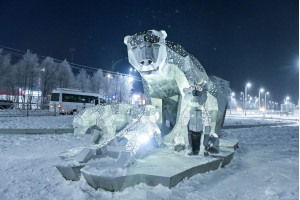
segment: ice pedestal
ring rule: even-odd
[[[176,185],[185,178],[188,178],[199,173],[203,173],[223,167],[229,163],[233,157],[234,152],[238,145],[238,141],[233,139],[229,140],[220,139],[220,152],[216,154],[211,154],[208,156],[189,156],[182,153],[175,153],[173,148],[169,146],[162,148],[155,149],[141,159],[136,159],[134,163],[127,168],[117,167],[117,160],[115,156],[101,157],[89,160],[87,163],[81,163],[77,162],[78,164],[62,166],[57,166],[57,168],[66,179],[76,180],[71,177],[79,177],[81,173],[89,185],[95,188],[100,188],[111,191],[120,191],[126,188],[140,183],[144,183],[150,186],[154,186],[160,184],[170,188]],[[69,158],[75,158],[78,156],[69,154]],[[75,154],[81,154],[77,151],[74,151]],[[66,157],[64,159],[69,160]]]

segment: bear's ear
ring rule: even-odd
[[[166,36],[167,38],[167,33],[163,30],[159,31],[163,34],[165,40]]]
[[[126,36],[124,39],[124,44],[127,45],[128,43],[128,39],[129,41],[130,36]]]

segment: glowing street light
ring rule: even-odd
[[[290,99],[290,97],[288,95],[285,100],[285,104],[288,104],[288,102]]]
[[[108,73],[107,78],[111,78],[111,75],[109,74]]]
[[[131,68],[130,66],[130,72],[134,71],[133,70],[132,66]]]
[[[130,75],[128,79],[130,83],[133,82],[134,78],[133,80],[133,76],[132,78]]]
[[[263,94],[264,90],[262,87],[259,91],[259,103],[258,110],[260,113],[261,103],[260,105],[261,101],[261,97],[260,96],[262,92]]]
[[[251,83],[248,82],[245,87],[245,94],[244,103],[245,117],[246,115],[246,103],[245,99],[247,96],[247,88],[250,88],[251,87]]]

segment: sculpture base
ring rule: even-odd
[[[71,164],[57,166],[57,168],[66,179],[74,180],[78,180],[81,172],[88,184],[95,188],[100,188],[111,191],[120,191],[126,188],[140,183],[144,183],[150,186],[154,186],[161,184],[169,188],[176,186],[181,181],[185,178],[188,178],[199,173],[203,173],[223,167],[229,163],[233,157],[234,151],[237,148],[238,142],[237,140],[224,140],[220,139],[220,152],[216,154],[211,154],[208,156],[191,156],[185,155],[181,152],[175,152],[171,146],[163,148],[156,149],[141,159],[136,159],[134,163],[127,168],[123,168],[117,167],[116,159],[112,157],[105,157],[92,159],[86,163]]]

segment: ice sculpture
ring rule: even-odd
[[[118,157],[117,162],[118,166],[122,167],[126,167],[132,163],[137,152],[144,143],[154,142],[154,146],[160,146],[162,142],[161,131],[156,123],[159,118],[159,114],[155,107],[156,106],[148,105],[143,108],[137,108],[124,103],[119,104],[105,105],[99,105],[91,108],[87,108],[76,115],[73,121],[74,133],[75,136],[79,136],[85,134],[89,127],[93,133],[93,143],[100,143],[84,149],[77,155],[77,161],[82,162],[86,162],[95,156],[109,154],[113,153],[115,157]]]
[[[161,184],[169,188],[173,187],[182,180],[196,174],[218,169],[228,164],[233,157],[234,152],[238,145],[238,140],[219,138],[219,134],[224,120],[227,103],[227,97],[230,83],[214,76],[208,77],[198,60],[188,53],[178,44],[171,42],[165,41],[167,34],[163,31],[152,30],[125,37],[124,41],[128,48],[129,61],[141,74],[148,105],[140,107],[134,107],[123,103],[113,105],[97,106],[85,109],[75,117],[73,123],[75,136],[79,136],[86,133],[89,128],[94,133],[92,145],[74,148],[61,153],[62,163],[56,166],[60,173],[68,180],[80,180],[81,173],[90,186],[111,191],[119,191],[142,182],[151,186]],[[185,149],[189,151],[174,152],[174,148],[178,151]],[[186,153],[199,155],[197,156],[190,156]]]
[[[124,37],[124,42],[127,46],[129,62],[142,76],[144,90],[148,103],[159,107],[161,116],[158,123],[165,136],[165,141],[175,143],[175,150],[181,150],[185,148],[191,149],[193,154],[198,154],[199,149],[202,155],[207,150],[218,152],[218,136],[224,121],[227,104],[227,98],[229,91],[229,82],[214,76],[209,77],[200,63],[195,57],[187,52],[183,47],[178,44],[171,42],[165,40],[167,35],[165,31],[151,30]]]
[[[118,132],[126,126],[132,119],[137,117],[137,110],[130,105],[123,103],[118,104],[104,105],[100,105],[93,107],[87,108],[83,110],[78,114],[74,118],[73,122],[74,134],[75,136],[79,136],[86,133],[86,131],[90,128],[93,135],[93,143],[97,144],[101,138],[103,142],[104,141],[111,138],[115,136],[116,131]]]

